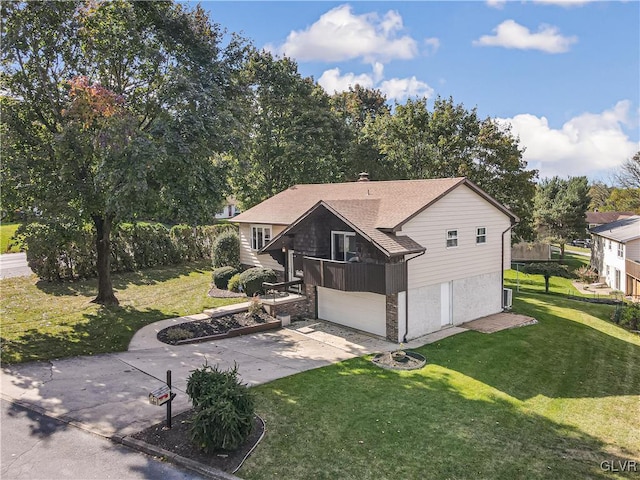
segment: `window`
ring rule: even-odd
[[[607,240],[608,244],[608,250],[612,250],[612,244],[611,240]]]
[[[476,230],[476,244],[485,244],[486,242],[486,227],[477,227]]]
[[[356,255],[355,237],[355,233],[351,232],[332,231],[332,244],[331,248],[332,254],[332,260],[347,261],[351,258]]]
[[[251,226],[251,250],[259,250],[263,248],[271,239],[271,226]]]
[[[447,248],[456,247],[458,246],[458,231],[456,230],[447,230],[446,242],[446,246]]]
[[[619,242],[617,251],[617,255],[619,258],[623,258],[624,256],[624,246],[621,242],[620,244]]]

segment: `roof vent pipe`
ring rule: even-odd
[[[369,181],[369,174],[366,172],[361,172],[357,181],[360,182],[364,182]]]

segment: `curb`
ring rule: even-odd
[[[164,449],[155,446],[129,436],[112,440],[118,441],[124,445],[155,457],[161,457],[165,460],[172,463],[188,469],[203,476],[216,480],[240,480],[240,477],[235,476],[218,469],[204,465],[198,462],[176,454]]]

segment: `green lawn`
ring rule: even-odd
[[[606,321],[612,310],[611,306],[594,305],[545,294],[522,293],[515,298],[514,310],[536,317],[540,324],[491,334],[466,332],[418,349],[429,360],[425,368],[410,372],[386,371],[371,364],[368,358],[360,358],[275,381],[255,388],[259,413],[266,419],[267,436],[238,474],[246,479],[385,479],[389,478],[462,479],[549,479],[632,478],[603,471],[599,464],[604,461],[640,460],[640,338]]]
[[[103,307],[89,302],[96,296],[97,283],[95,279],[70,283],[50,283],[38,281],[36,276],[0,280],[0,307],[2,354],[2,363],[11,363],[126,350],[129,342],[136,331],[145,325],[164,319],[188,314],[201,313],[203,309],[237,302],[238,299],[213,299],[206,296],[211,279],[210,267],[208,261],[194,264],[146,270],[141,272],[113,275],[114,285],[120,305],[116,307]]]
[[[20,244],[13,238],[17,229],[20,225],[20,223],[2,223],[0,226],[0,253],[15,253],[20,251]]]

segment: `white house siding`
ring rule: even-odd
[[[501,268],[506,269],[510,268],[510,233],[505,234],[504,264],[501,263],[502,247],[502,232],[510,226],[509,218],[466,186],[461,185],[405,224],[400,235],[407,235],[426,248],[426,254],[409,262],[409,286],[415,288],[491,273],[501,273]],[[458,229],[458,247],[446,248],[446,230]],[[476,227],[487,227],[487,244],[476,245]]]
[[[251,225],[243,223],[239,225],[240,247],[240,263],[243,265],[268,268],[278,271],[284,271],[284,267],[277,262],[268,254],[259,254],[251,249]],[[271,225],[271,238],[273,238],[285,229],[287,227],[283,225]]]
[[[501,298],[501,274],[495,272],[461,279],[453,281],[451,291],[452,312],[451,325],[457,325],[502,311]],[[437,331],[446,326],[443,322],[443,315],[449,308],[443,304],[443,291],[449,290],[447,281],[439,284],[409,289],[409,324],[407,338],[409,340]],[[398,313],[400,338],[404,338],[405,323],[404,308]]]
[[[603,267],[600,275],[610,287],[624,290],[625,288],[626,275],[625,270],[625,255],[628,252],[623,252],[623,257],[618,257],[618,247],[620,243],[613,240],[604,239],[603,262]],[[618,286],[615,281],[616,275],[616,269],[620,271],[620,282]]]
[[[503,233],[510,225],[510,219],[470,189],[464,185],[457,188],[405,224],[400,234],[407,235],[425,247],[426,254],[409,262],[409,326],[407,338],[412,339],[441,329],[448,321],[455,325],[502,311],[502,269],[510,269],[510,233],[504,234],[504,262],[501,262]],[[446,248],[446,230],[458,230],[458,247]],[[486,244],[476,244],[476,227],[486,227]],[[449,308],[443,304],[447,297],[451,298],[451,319],[445,318]]]

